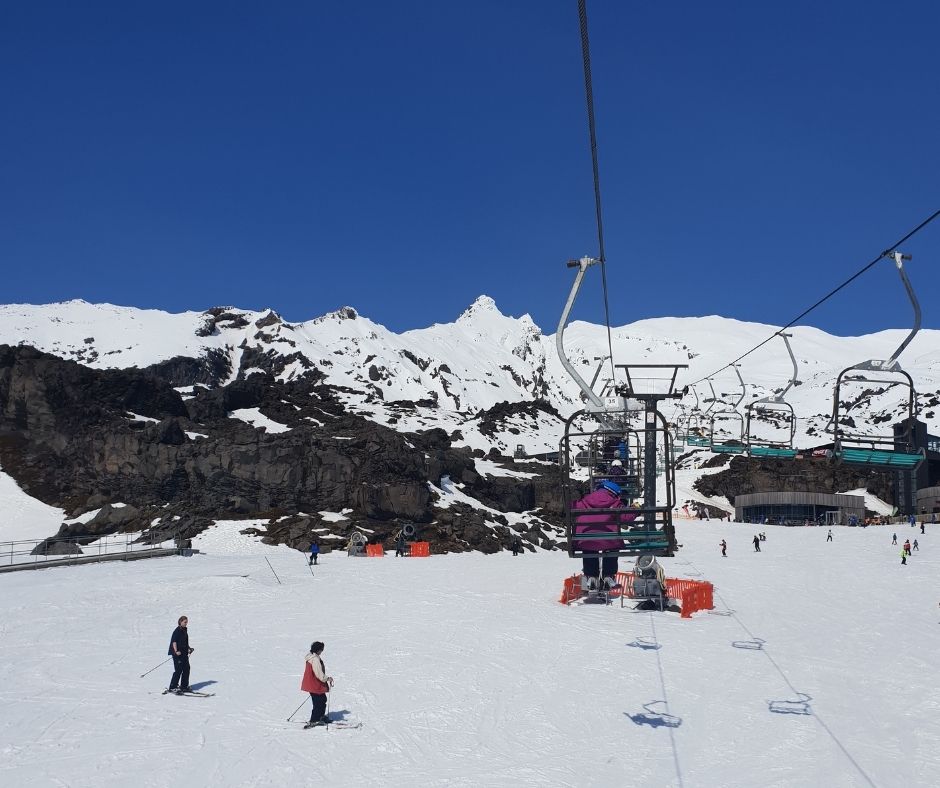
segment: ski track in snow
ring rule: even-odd
[[[931,526],[907,566],[901,566],[890,528],[834,528],[835,542],[825,543],[826,529],[763,527],[769,536],[758,555],[750,544],[756,525],[678,522],[680,553],[664,562],[669,576],[701,576],[716,583],[716,610],[683,621],[676,614],[635,612],[628,607],[557,604],[563,578],[579,567],[562,553],[433,556],[429,559],[353,559],[337,552],[323,555],[311,578],[304,554],[239,535],[243,523],[220,523],[202,538],[203,555],[2,575],[0,661],[0,783],[7,785],[127,786],[440,785],[475,786],[934,786],[940,783],[940,692],[932,661],[940,646],[936,593],[940,528]],[[312,730],[285,721],[305,699],[299,688],[303,657],[313,639],[325,641],[324,661],[337,682],[329,700],[333,718],[364,723],[360,730]],[[218,694],[211,698],[163,696],[172,666],[139,676],[164,659],[174,621],[184,613],[190,617],[194,687]],[[721,558],[717,542],[729,542],[729,558]],[[293,719],[307,719],[306,702]]]

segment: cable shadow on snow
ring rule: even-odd
[[[654,728],[664,727],[667,728],[678,728],[682,723],[682,719],[676,716],[663,712],[657,712],[650,707],[660,704],[664,704],[666,701],[653,701],[643,705],[645,712],[637,714],[624,713],[635,725],[648,725]]]
[[[766,641],[760,638],[754,638],[751,640],[732,641],[731,645],[735,648],[747,650],[762,650]]]
[[[629,647],[637,648],[643,650],[659,650],[662,646],[653,638],[640,636],[633,641],[626,644]]]
[[[810,704],[812,697],[805,693],[797,692],[797,700],[774,700],[768,701],[768,708],[770,712],[778,714],[786,714],[810,716],[813,714]]]

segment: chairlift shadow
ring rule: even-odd
[[[767,642],[763,639],[759,638],[755,638],[751,640],[732,641],[731,645],[735,648],[747,650],[763,650],[763,646]]]
[[[351,713],[348,709],[341,709],[339,710],[330,710],[328,716],[331,722],[339,722],[346,721],[349,717]]]
[[[204,688],[219,683],[215,680],[208,680],[204,681],[195,683],[191,683],[190,688],[196,691],[200,691]]]
[[[653,637],[641,636],[643,637],[638,637],[632,642],[625,644],[629,647],[637,648],[643,650],[658,650],[662,648],[662,645],[656,641]]]
[[[770,712],[778,714],[802,715],[807,716],[812,715],[812,710],[810,704],[812,697],[805,693],[797,692],[798,700],[776,700],[768,701],[768,708]]]
[[[652,706],[665,703],[665,701],[653,701],[643,705],[645,712],[636,714],[624,713],[635,725],[648,725],[653,728],[665,727],[668,728],[678,728],[682,723],[682,719],[676,716],[663,712],[658,712],[652,709]]]

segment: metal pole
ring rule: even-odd
[[[292,719],[301,708],[305,705],[306,701],[305,699],[301,704],[301,705],[297,707],[294,711],[287,719],[289,723]]]
[[[656,415],[656,401],[652,397],[645,402],[645,420],[646,424],[644,454],[644,508],[651,509],[656,508],[656,452],[657,448]],[[656,512],[650,511],[644,515],[644,524],[647,530],[654,530],[656,526]]]
[[[144,677],[150,673],[161,667],[172,659],[172,655],[158,665],[144,673],[140,675],[141,678]]]
[[[273,567],[270,563],[270,561],[265,556],[265,561],[267,562],[269,567],[276,578],[279,584],[282,584]]]

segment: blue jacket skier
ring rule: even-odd
[[[310,559],[307,565],[316,565],[318,561],[319,547],[318,541],[315,538],[310,545]]]

